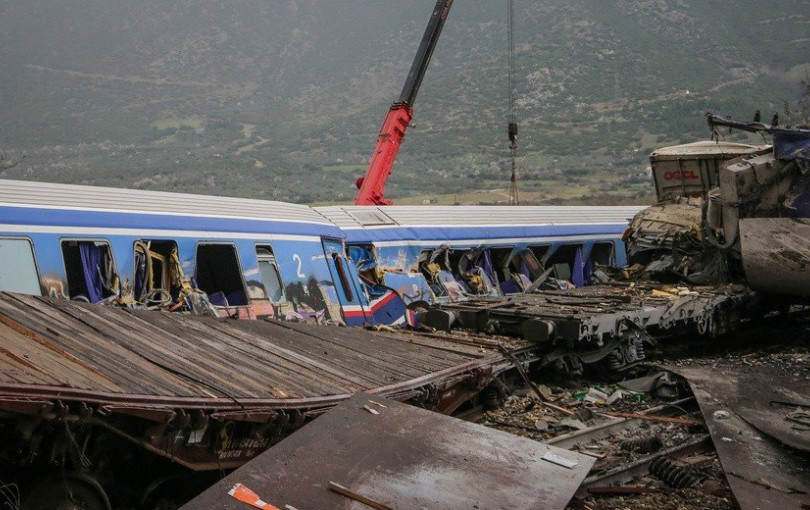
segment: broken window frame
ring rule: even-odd
[[[526,246],[532,253],[539,262],[544,269],[548,269],[545,262],[551,249],[551,244],[534,244]]]
[[[33,294],[22,289],[28,286],[24,285],[13,289],[0,288],[0,291],[5,292],[14,292],[36,295],[43,295],[43,293],[38,262],[34,245],[31,239],[26,237],[2,236],[4,237],[0,237],[0,242],[7,241],[27,243],[30,249],[31,259],[30,259],[33,264],[33,269],[36,280],[36,285],[37,293]],[[14,272],[18,273],[21,269],[19,265],[4,263],[2,263],[3,266],[8,267]],[[31,289],[35,288],[32,284]]]
[[[245,306],[249,306],[249,299],[245,280],[238,248],[236,244],[232,242],[214,241],[201,241],[196,244],[194,262],[194,280],[196,288],[206,293],[210,299],[211,296],[221,293],[228,303],[224,305],[212,303],[215,306],[222,307]],[[243,298],[244,303],[235,304],[230,302],[227,297],[234,294],[235,290],[226,295],[222,290],[217,290],[213,292],[209,292],[200,285],[199,277],[200,265],[200,249],[206,246],[226,246],[231,247],[236,264],[236,269],[238,273],[238,278]]]
[[[541,276],[545,269],[543,263],[538,259],[530,248],[527,247],[522,249],[516,249],[508,260],[510,272],[522,274],[532,281]],[[523,274],[523,269],[522,265],[525,263],[527,265],[527,269],[530,275]],[[535,263],[536,263],[536,267],[532,267]]]
[[[511,265],[517,246],[513,245],[506,245],[504,246],[493,246],[489,248],[491,259],[497,282],[499,292],[503,294],[509,294],[522,292],[523,288],[522,283],[519,277],[516,279],[513,275]],[[509,286],[512,281],[515,287]]]
[[[264,289],[265,295],[274,305],[284,305],[288,303],[286,296],[284,283],[278,262],[273,249],[271,245],[264,243],[257,243],[254,247],[257,259],[259,275]],[[269,265],[275,275],[276,280],[278,284],[278,291],[281,295],[276,301],[268,290],[268,283],[265,279],[262,269],[262,263]],[[267,255],[260,254],[260,251],[266,251]]]
[[[172,239],[137,239],[133,244],[133,284],[132,291],[134,299],[139,302],[147,302],[151,304],[159,303],[168,304],[176,299],[182,289],[182,272],[173,279],[172,270],[171,249],[178,250],[177,242]],[[136,292],[139,268],[138,267],[139,250],[146,250],[143,254],[149,273],[149,277],[145,279],[146,288],[139,293]],[[154,270],[153,266],[155,259],[162,264],[161,277],[161,285],[156,285],[154,281]],[[153,250],[153,243],[161,245]],[[168,253],[164,253],[166,246],[169,246]]]
[[[111,297],[118,296],[120,292],[119,285],[119,274],[111,244],[107,238],[61,238],[59,243],[64,272],[66,279],[65,295],[71,300],[78,301],[84,301],[92,303],[97,303]],[[106,275],[101,273],[102,268],[96,267],[101,279],[102,286],[100,299],[92,301],[88,287],[85,278],[83,264],[80,253],[81,248],[77,247],[82,243],[91,243],[96,246],[105,246],[108,258],[109,267],[105,268]],[[84,295],[80,293],[74,295],[71,289],[77,288],[70,283],[72,282],[76,283],[75,276],[71,278],[73,271],[69,271],[68,262],[65,251],[65,246],[75,242],[79,255],[79,262],[82,266],[82,280],[81,285],[84,289]],[[78,299],[81,295],[85,299]],[[113,281],[110,281],[110,276]]]
[[[352,302],[355,300],[354,295],[349,278],[344,265],[344,260],[340,253],[330,253],[329,255],[332,257],[337,273],[347,301]]]
[[[602,267],[614,267],[616,264],[616,243],[612,241],[595,241],[592,247],[588,259],[595,265],[597,264]],[[608,260],[604,262],[596,259],[595,255],[600,255],[599,250],[606,247],[609,247]]]
[[[564,280],[573,283],[574,275],[574,264],[576,257],[577,249],[584,255],[584,243],[580,242],[566,242],[559,245],[554,251],[549,250],[544,258],[541,262],[543,266],[552,270],[551,275],[558,280]],[[570,251],[570,256],[554,262],[555,258],[560,259],[559,254]],[[560,274],[560,270],[559,266],[563,264],[567,266],[567,274]],[[583,265],[587,262],[583,260]]]
[[[443,269],[439,263],[435,262],[436,257],[447,247],[440,246],[436,248],[426,248],[421,250],[417,258],[417,266],[419,271],[424,277],[435,296],[439,298],[447,297],[447,290],[441,282],[440,277],[439,270]],[[432,268],[436,271],[431,271]],[[432,264],[436,265],[431,267]]]

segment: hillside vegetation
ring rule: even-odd
[[[388,104],[397,97],[426,24],[434,0],[325,0],[233,1],[193,0],[117,2],[106,0],[8,0],[0,4],[0,147],[25,162],[0,174],[5,177],[268,198],[301,202],[349,202],[354,194],[354,179],[363,173]],[[523,201],[569,200],[610,203],[648,199],[652,189],[644,170],[647,154],[656,147],[705,138],[709,134],[702,116],[707,111],[749,118],[759,108],[766,119],[798,96],[810,64],[810,1],[609,0],[596,2],[516,1],[516,97],[520,133],[518,166]],[[505,200],[508,186],[506,1],[456,1],[415,105],[415,126],[408,131],[387,194],[403,203],[433,199],[446,203]]]

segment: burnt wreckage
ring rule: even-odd
[[[588,364],[608,374],[627,370],[644,358],[644,345],[663,337],[690,332],[706,339],[733,331],[742,322],[759,319],[775,311],[785,312],[810,297],[810,142],[810,129],[781,128],[756,122],[738,122],[708,114],[713,134],[721,126],[771,134],[775,144],[756,146],[712,140],[654,150],[650,159],[659,202],[635,215],[624,237],[628,266],[619,271],[601,267],[590,271],[590,282],[568,291],[571,266],[560,268],[548,262],[535,273],[540,275],[521,293],[499,299],[482,297],[445,303],[424,314],[424,322],[446,330],[456,324],[474,330],[512,334],[539,342],[544,354],[540,364],[552,364],[566,371],[579,372]],[[444,264],[459,280],[463,277],[461,265]]]

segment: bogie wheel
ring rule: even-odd
[[[21,510],[111,510],[109,499],[100,484],[94,478],[78,473],[55,474],[36,482],[22,502]]]

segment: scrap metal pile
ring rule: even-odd
[[[584,380],[547,381],[530,390],[515,391],[504,403],[474,418],[480,423],[595,457],[595,465],[570,504],[571,509],[666,508],[692,509],[713,508],[801,508],[809,503],[810,488],[810,331],[805,323],[784,329],[785,342],[764,347],[753,341],[705,349],[692,357],[663,358],[657,367],[649,366],[644,377],[600,386]],[[760,337],[767,329],[751,331],[751,339]]]

